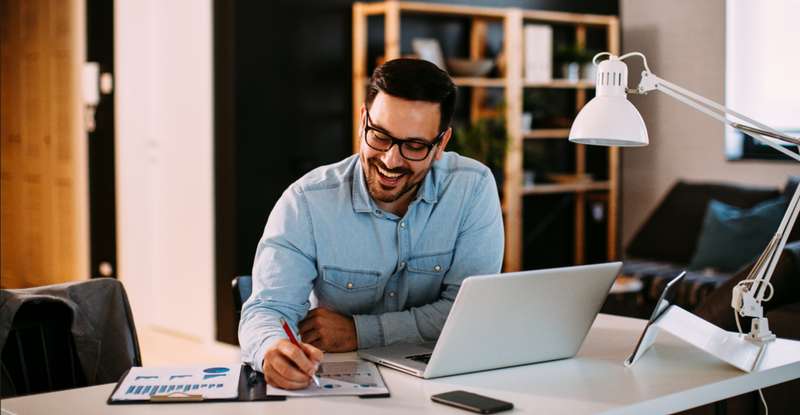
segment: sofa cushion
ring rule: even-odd
[[[735,271],[757,258],[766,247],[778,228],[786,208],[785,198],[781,197],[763,202],[749,209],[740,209],[712,199],[708,205],[696,249],[688,268],[692,270],[702,270],[708,268],[724,271]]]
[[[776,189],[763,188],[724,184],[692,183],[678,181],[633,238],[627,249],[628,255],[638,258],[645,258],[668,262],[687,264],[693,255],[708,203],[712,199],[740,208],[749,208],[761,202],[778,197],[781,193]]]

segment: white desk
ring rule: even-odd
[[[88,415],[99,414],[270,414],[384,414],[465,414],[469,412],[430,402],[430,395],[459,388],[512,402],[516,413],[559,414],[653,414],[680,411],[790,380],[800,378],[800,342],[779,339],[771,345],[763,361],[761,370],[753,373],[744,373],[662,332],[651,350],[633,367],[625,368],[622,362],[632,352],[645,321],[600,314],[576,358],[558,361],[431,380],[423,380],[386,368],[381,369],[392,394],[390,399],[359,399],[354,397],[298,398],[275,402],[237,403],[121,405],[109,406],[104,403],[115,385],[111,384],[4,400],[1,405],[4,411],[19,414],[51,414],[63,413]]]

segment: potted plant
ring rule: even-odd
[[[561,77],[570,81],[577,82],[580,78],[580,70],[582,65],[588,62],[591,62],[592,56],[583,48],[577,45],[562,45],[557,50],[555,59],[561,63]]]
[[[507,147],[509,141],[504,118],[500,116],[479,118],[470,124],[456,128],[454,136],[450,143],[450,148],[461,155],[472,158],[486,165],[492,170],[498,185],[498,190],[501,189],[503,169]],[[502,114],[503,110],[497,113]]]

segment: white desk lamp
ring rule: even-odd
[[[800,139],[789,136],[703,97],[660,78],[650,71],[645,56],[637,51],[618,57],[604,51],[596,55],[593,62],[598,68],[596,79],[596,95],[578,114],[570,130],[569,141],[580,144],[611,146],[644,146],[648,144],[648,135],[642,117],[633,105],[626,98],[627,93],[646,95],[650,91],[660,91],[683,103],[751,136],[794,159],[800,162],[800,156],[781,145],[780,141],[800,147]],[[753,318],[748,338],[761,345],[775,339],[763,314],[762,302],[769,300],[775,291],[769,281],[800,210],[800,186],[797,187],[777,231],[745,280],[741,281],[733,290],[732,302],[738,326],[740,316]],[[638,88],[634,90],[627,89],[628,68],[623,60],[632,56],[640,56],[645,63]],[[610,58],[598,64],[597,59],[607,54]]]

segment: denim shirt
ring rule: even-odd
[[[265,351],[273,342],[286,337],[278,322],[283,317],[295,329],[314,304],[354,318],[359,349],[382,346],[401,341],[416,343],[437,340],[463,279],[469,276],[496,273],[501,269],[504,245],[503,221],[496,184],[490,170],[479,162],[446,151],[440,160],[435,161],[403,218],[379,209],[370,197],[358,154],[337,163],[317,168],[294,183],[284,192],[271,213],[257,248],[253,270],[253,293],[243,306],[238,334],[244,361],[260,372]]]

